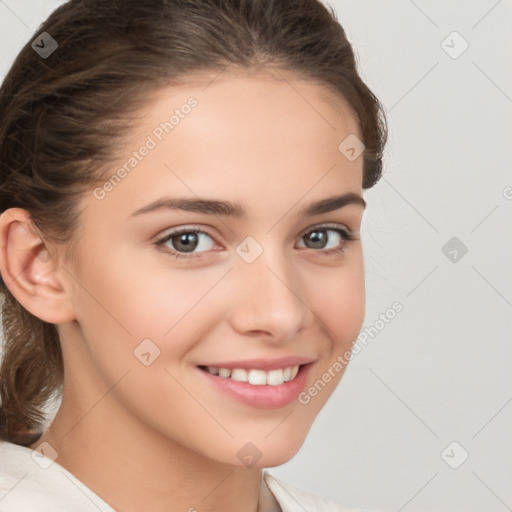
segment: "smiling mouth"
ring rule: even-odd
[[[201,365],[197,367],[212,375],[225,379],[229,379],[240,382],[243,382],[257,386],[276,386],[284,384],[295,379],[301,368],[309,365],[296,365],[268,371],[256,368],[254,369],[234,368],[232,369]]]

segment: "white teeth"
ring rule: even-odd
[[[270,385],[279,385],[283,383],[284,381],[284,374],[282,369],[276,369],[278,370],[273,370],[268,372],[267,375],[267,384]]]
[[[299,365],[273,370],[267,372],[259,369],[252,369],[248,370],[244,369],[229,369],[210,366],[207,366],[206,369],[209,373],[224,378],[231,378],[234,380],[242,382],[247,382],[253,385],[280,385],[295,378],[299,370]]]
[[[247,382],[248,380],[247,371],[244,369],[233,369],[231,372],[231,378],[234,380],[242,382]]]
[[[231,370],[223,368],[219,368],[219,373],[217,374],[221,377],[226,378],[230,377],[231,373]]]
[[[266,372],[262,370],[258,370],[254,369],[255,370],[250,370],[248,376],[248,381],[250,384],[257,385],[265,385],[267,376],[266,377]]]

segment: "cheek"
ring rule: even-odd
[[[93,258],[94,247],[91,252],[82,266],[82,283],[76,286],[75,308],[85,341],[98,359],[116,359],[118,366],[130,366],[135,361],[133,352],[143,340],[150,339],[160,351],[174,358],[183,354],[189,349],[190,339],[199,340],[201,326],[211,314],[212,303],[208,298],[209,292],[225,271],[213,268],[190,271],[173,267],[174,263],[165,264],[165,256],[150,259],[145,255],[127,257],[123,254],[110,252],[108,258]]]
[[[323,321],[327,338],[331,341],[331,349],[337,353],[330,356],[335,356],[349,349],[361,330],[365,313],[365,286],[362,253],[361,257],[353,258],[350,263],[337,269],[329,269],[322,278],[316,276],[311,286],[311,299],[312,309]]]

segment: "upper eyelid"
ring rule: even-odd
[[[203,227],[192,224],[173,228],[167,233],[158,237],[156,241],[158,244],[164,240],[167,241],[170,237],[175,236],[181,233],[185,233],[196,230],[202,234],[206,234],[217,243],[216,236],[208,232],[208,230]],[[353,231],[345,225],[340,223],[331,223],[327,222],[312,225],[302,230],[298,236],[300,238],[306,234],[316,229],[337,230],[344,230],[350,235],[355,235],[355,232]]]
[[[316,224],[307,228],[301,232],[299,236],[309,232],[315,229],[341,229],[346,231],[349,233],[353,233],[353,231],[347,226],[343,224],[339,223],[333,223],[325,222],[327,223],[322,223]]]

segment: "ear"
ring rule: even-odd
[[[12,294],[23,307],[35,316],[46,322],[56,324],[68,322],[75,319],[71,298],[71,289],[64,278],[63,270],[57,265],[63,256],[48,241],[44,242],[35,227],[30,215],[26,210],[18,208],[10,208],[2,213],[0,217],[0,271],[4,282]]]

